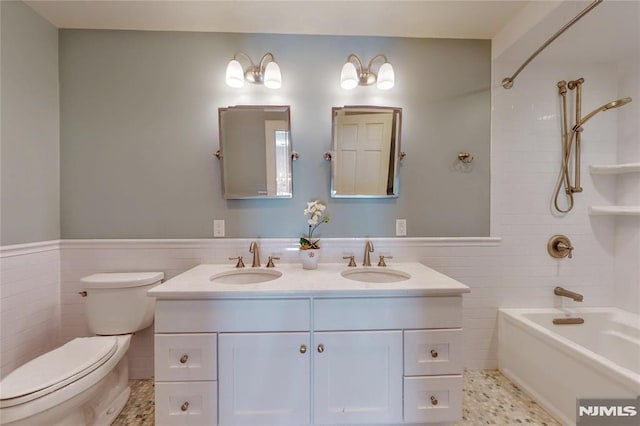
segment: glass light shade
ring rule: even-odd
[[[354,64],[350,62],[344,63],[341,73],[340,81],[342,89],[351,89],[355,88],[358,84],[358,76],[356,68]]]
[[[281,88],[282,80],[281,72],[279,67],[277,63],[272,61],[267,64],[265,68],[264,77],[264,85],[269,88],[273,89],[277,89]]]
[[[236,88],[241,88],[244,84],[244,72],[242,66],[239,61],[234,59],[229,62],[226,71],[226,81],[227,85]]]
[[[382,90],[388,90],[394,87],[395,82],[395,78],[394,71],[390,63],[386,62],[380,68],[378,72],[377,81],[377,87]]]

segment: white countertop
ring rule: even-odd
[[[202,264],[182,273],[149,291],[147,295],[162,299],[198,299],[243,298],[322,297],[388,297],[411,296],[457,296],[471,291],[469,287],[418,262],[389,263],[387,269],[395,270],[410,274],[411,278],[400,282],[382,283],[361,282],[342,277],[341,272],[347,270],[386,269],[378,266],[349,268],[344,263],[320,263],[316,270],[303,270],[301,264],[279,264],[274,268],[256,268],[246,267],[245,270],[260,269],[281,271],[282,276],[273,280],[254,284],[225,284],[211,281],[210,278],[216,274],[238,270],[232,264]]]

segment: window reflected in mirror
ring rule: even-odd
[[[223,195],[225,199],[271,198],[292,198],[292,147],[290,133],[290,106],[233,106],[219,109],[220,152]]]

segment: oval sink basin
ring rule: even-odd
[[[225,284],[253,284],[267,282],[278,278],[283,275],[280,271],[274,270],[267,270],[263,269],[257,270],[250,269],[246,270],[240,270],[226,271],[215,275],[210,278],[210,281]]]
[[[361,282],[378,283],[388,283],[404,281],[410,279],[411,275],[404,272],[392,269],[381,268],[379,269],[356,269],[343,271],[341,274],[345,278]]]

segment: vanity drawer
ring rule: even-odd
[[[404,376],[438,375],[445,374],[462,374],[462,329],[447,329],[445,330],[410,330],[404,332]]]
[[[217,334],[155,334],[155,376],[157,381],[173,381],[216,380],[217,362]]]
[[[214,300],[160,300],[156,301],[155,318],[155,333],[232,332],[303,331],[310,331],[310,299],[216,299]]]
[[[404,421],[408,423],[436,423],[455,422],[462,419],[462,375],[453,375],[451,376],[409,377],[404,379]]]
[[[446,328],[460,328],[462,324],[462,297],[453,296],[451,297],[398,297],[362,298],[358,297],[350,298],[315,298],[314,303],[314,330],[348,330]]]
[[[155,425],[217,425],[217,382],[211,381],[209,382],[174,382],[170,383],[156,382],[155,387]]]

